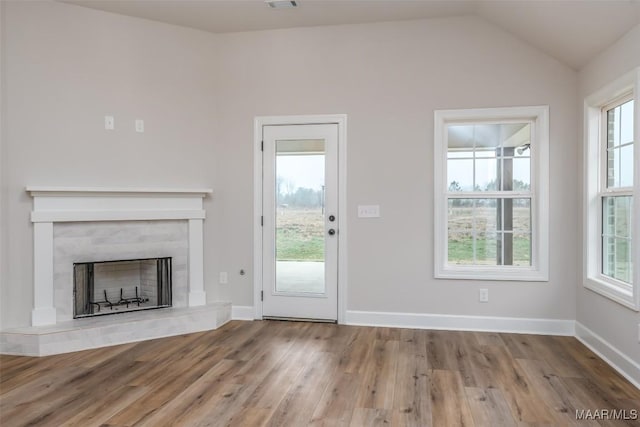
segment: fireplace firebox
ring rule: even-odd
[[[84,262],[74,263],[74,318],[81,318],[135,311],[171,307],[172,303],[172,280],[171,257],[127,260]]]

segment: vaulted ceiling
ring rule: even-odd
[[[290,9],[272,9],[262,0],[62,0],[69,3],[101,10],[198,29],[214,33],[236,32],[298,27],[390,21],[473,15],[483,18],[577,70],[585,65],[596,55],[621,37],[640,22],[640,0],[504,0],[500,1],[468,0],[297,0],[298,7]]]

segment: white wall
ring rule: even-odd
[[[6,258],[8,243],[6,236],[6,231],[9,227],[6,223],[8,204],[7,206],[6,181],[5,175],[7,170],[6,164],[5,147],[6,138],[5,127],[5,119],[6,107],[4,94],[5,90],[5,73],[4,69],[5,59],[5,44],[4,3],[0,1],[0,307],[2,307],[4,285],[7,283],[7,263]],[[0,316],[0,330],[3,330],[3,316]]]
[[[348,148],[349,310],[573,319],[575,315],[575,284],[579,279],[579,209],[578,150],[577,74],[565,66],[481,20],[470,17],[231,34],[219,36],[219,79],[217,112],[222,163],[217,166],[217,182],[225,182],[214,205],[215,216],[221,218],[218,233],[228,245],[217,254],[221,267],[232,271],[251,263],[252,235],[251,208],[252,196],[252,121],[255,116],[269,115],[346,113],[348,117]],[[437,280],[433,279],[433,113],[435,109],[533,105],[550,104],[551,118],[551,267],[549,283],[494,283],[467,281]],[[230,278],[232,285],[220,287],[220,297],[232,299],[235,305],[252,305],[251,276]],[[378,219],[357,219],[357,204],[380,204],[382,217]],[[490,303],[478,304],[478,287],[489,287]]]
[[[5,7],[4,57],[6,61],[6,110],[7,162],[3,167],[8,188],[8,228],[6,237],[10,246],[8,275],[2,283],[2,310],[3,328],[29,324],[32,301],[33,230],[29,218],[31,199],[24,190],[26,185],[81,186],[194,187],[218,187],[214,181],[215,103],[215,68],[214,41],[211,34],[159,23],[110,14],[76,6],[53,2],[2,2]],[[207,257],[213,244],[212,219],[205,222]],[[105,114],[114,114],[116,131],[104,131]],[[145,134],[133,131],[136,118],[145,119]],[[205,202],[206,210],[211,208],[211,199]],[[208,298],[216,299],[214,288]]]
[[[640,321],[640,314],[631,310],[585,288],[579,286],[577,297],[577,321],[602,338],[621,353],[634,360],[636,364],[640,365],[640,345],[638,336]],[[585,98],[604,86],[612,82],[634,68],[640,66],[640,24],[593,60],[579,74],[580,95],[578,108],[582,109],[582,104]],[[635,380],[640,382],[640,376]],[[580,174],[584,173],[581,167]]]
[[[2,283],[2,317],[6,327],[28,324],[31,306],[32,260],[32,228],[29,222],[30,200],[24,191],[24,185],[101,185],[213,187],[215,196],[205,204],[209,216],[205,224],[205,281],[209,299],[231,299],[234,305],[252,305],[253,118],[258,115],[347,113],[348,117],[349,310],[574,319],[580,260],[579,190],[577,76],[574,71],[485,22],[471,17],[215,35],[57,3],[6,3],[7,134],[8,234],[10,247],[8,280]],[[493,283],[433,279],[433,113],[434,109],[533,105],[550,104],[551,118],[551,266],[549,283]],[[382,218],[362,221],[355,214],[357,204],[381,204]],[[115,114],[117,131],[105,132],[102,121],[105,113]],[[478,304],[476,292],[480,286],[490,288],[490,303]],[[133,119],[144,118],[147,132],[141,136],[133,131]],[[229,271],[229,285],[217,285],[218,271]],[[237,274],[242,267],[248,275]]]

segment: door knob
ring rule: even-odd
[[[328,234],[332,236],[335,235],[336,231],[333,229],[329,229],[328,232]]]

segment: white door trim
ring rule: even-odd
[[[333,124],[338,125],[338,216],[341,220],[338,235],[338,324],[346,324],[347,290],[347,200],[346,192],[347,186],[347,117],[344,113],[336,115],[267,116],[258,117],[254,118],[254,227],[253,232],[254,250],[253,257],[254,285],[253,294],[255,319],[262,319],[263,315],[261,296],[263,285],[262,227],[261,222],[263,199],[262,180],[262,127],[266,125]]]

